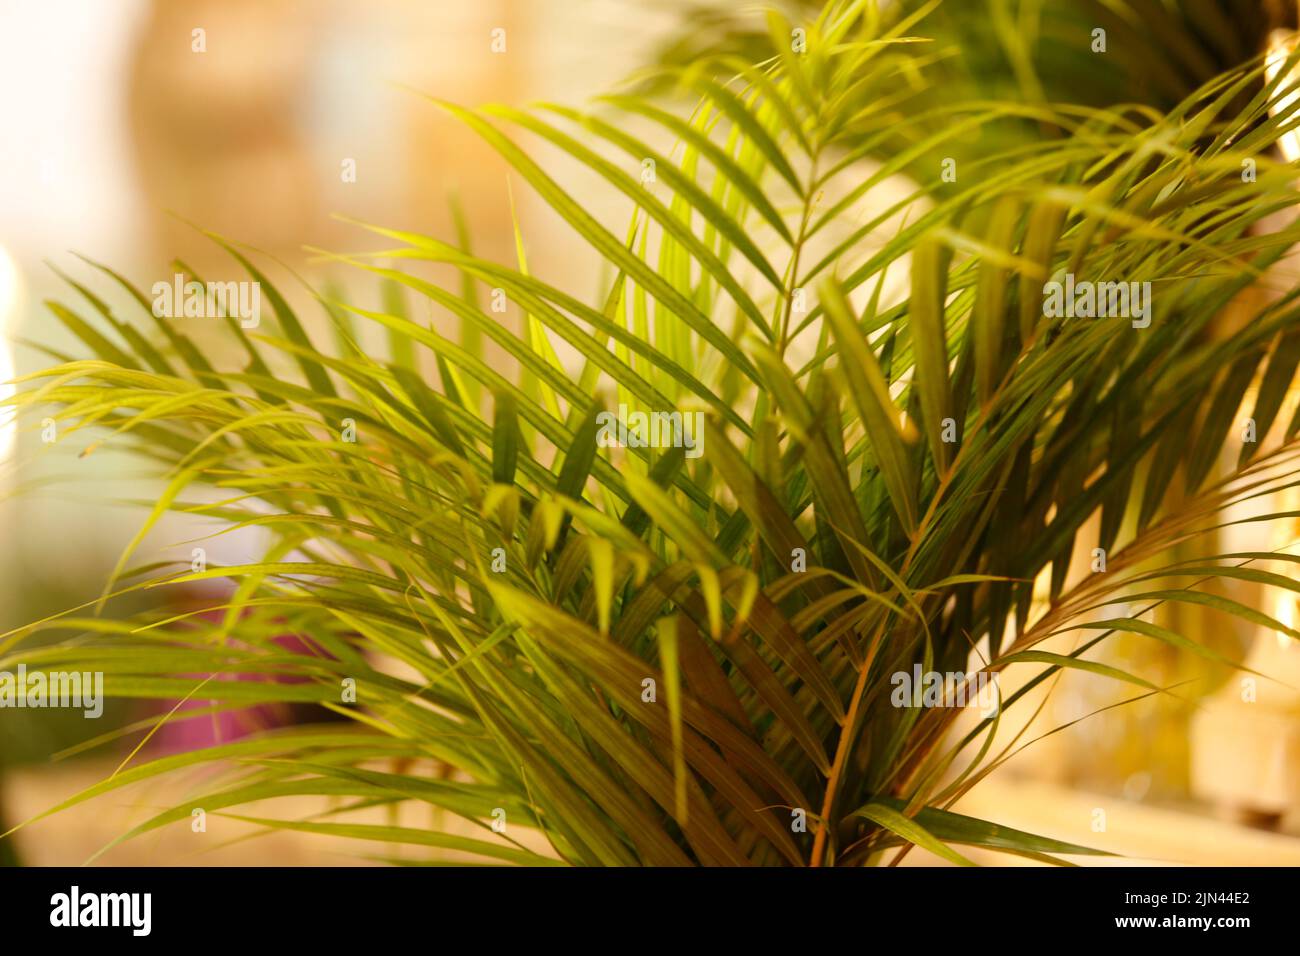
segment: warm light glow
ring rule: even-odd
[[[1296,607],[1296,599],[1289,593],[1278,595],[1274,617],[1287,628],[1295,629]],[[1279,645],[1284,649],[1288,647],[1293,639],[1287,633],[1277,630],[1276,635]]]
[[[1296,34],[1283,30],[1276,30],[1269,37],[1265,69],[1266,82],[1271,83],[1284,65],[1296,42]],[[1300,157],[1300,131],[1291,130],[1278,139],[1278,144],[1287,162],[1296,162]],[[1270,108],[1270,114],[1274,116],[1289,110],[1291,105],[1300,93],[1296,83],[1297,77],[1294,69],[1287,83],[1289,91],[1286,95],[1276,100]]]
[[[13,387],[10,383],[14,375],[12,354],[8,337],[11,324],[15,319],[18,299],[19,277],[17,270],[8,254],[0,246],[0,401],[13,394]],[[0,462],[6,461],[13,447],[16,427],[15,412],[12,408],[0,409]]]

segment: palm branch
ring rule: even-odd
[[[970,845],[1046,860],[1098,851],[956,814],[951,805],[1019,745],[994,746],[999,715],[955,735],[956,709],[894,706],[890,675],[913,668],[964,672],[975,648],[988,674],[1019,664],[1036,675],[998,710],[1069,669],[1105,676],[1138,697],[1175,692],[1095,658],[1108,636],[1131,633],[1233,667],[1201,639],[1152,622],[1151,610],[1182,601],[1300,637],[1264,613],[1214,593],[1215,582],[1241,580],[1295,592],[1294,556],[1283,552],[1216,553],[1214,532],[1226,523],[1269,523],[1268,494],[1294,484],[1300,419],[1278,421],[1300,352],[1300,308],[1271,269],[1295,242],[1297,226],[1274,224],[1295,203],[1294,170],[1274,149],[1297,115],[1258,57],[1216,71],[1169,109],[981,94],[937,98],[927,80],[953,68],[928,39],[929,6],[905,13],[837,0],[801,23],[807,47],[792,49],[793,24],[773,12],[757,56],[721,49],[584,110],[438,104],[483,137],[608,268],[601,290],[587,301],[516,265],[475,256],[469,243],[357,223],[361,253],[317,255],[389,290],[379,311],[311,289],[311,305],[336,332],[327,349],[246,249],[214,236],[260,286],[274,318],[258,331],[227,322],[248,363],[210,363],[177,320],[142,332],[88,285],[73,283],[92,312],[50,305],[90,351],[24,379],[15,404],[61,423],[62,442],[87,430],[156,464],[165,484],[104,598],[218,579],[233,589],[206,613],[163,610],[119,620],[84,606],[4,636],[0,665],[102,669],[113,696],[209,700],[212,712],[271,702],[313,703],[344,718],[127,766],[50,812],[142,780],[206,764],[223,768],[195,799],[152,816],[121,838],[272,797],[318,794],[341,802],[309,821],[243,816],[265,826],[457,852],[500,863],[600,865],[849,865],[880,861],[891,848],[916,844],[957,863]],[[212,520],[218,534],[261,527],[272,541],[259,562],[236,567],[132,564],[138,542],[169,511]],[[1152,323],[1044,315],[1043,283],[1066,272],[1080,280],[1152,283]],[[677,448],[602,447],[598,415],[618,404],[633,411],[701,410],[707,422],[701,458]],[[625,198],[627,219],[604,224],[532,156],[543,140]],[[423,803],[478,824],[480,837],[348,820],[353,809]],[[479,303],[482,289],[502,290],[526,320],[518,335]],[[113,270],[89,262],[131,307],[151,315],[148,295]],[[1238,412],[1253,383],[1256,444],[1240,442]],[[1106,552],[1105,572],[1083,573],[1071,556],[1092,544]],[[431,307],[466,331],[453,339],[417,317]],[[386,330],[387,355],[362,346],[364,326]],[[1077,634],[1071,654],[1042,649],[1048,637]],[[1218,321],[1230,304],[1251,314],[1231,332]],[[430,263],[456,270],[460,284],[425,279]],[[515,840],[516,827],[540,833],[548,852]],[[194,673],[301,680],[197,680]],[[282,635],[301,635],[310,650],[286,650]]]

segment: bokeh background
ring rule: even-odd
[[[229,258],[200,231],[204,228],[256,248],[284,264],[274,277],[310,302],[293,278],[339,286],[362,305],[378,306],[376,290],[322,261],[311,249],[350,251],[375,247],[346,217],[451,238],[454,202],[463,207],[477,252],[513,262],[511,192],[505,164],[420,94],[468,104],[555,100],[575,105],[612,88],[685,35],[700,41],[698,3],[653,0],[0,0],[0,380],[41,367],[53,352],[83,353],[42,302],[70,294],[55,269],[85,281],[94,273],[75,253],[110,264],[145,288],[171,275],[171,259],[180,258],[208,277],[234,276]],[[1240,864],[1300,864],[1300,695],[1281,685],[1261,687],[1254,703],[1243,703],[1236,678],[1134,641],[1115,643],[1115,662],[1165,683],[1194,681],[1184,699],[1158,698],[1098,714],[1034,744],[974,790],[957,809],[1019,828],[1125,852],[1138,861]],[[0,633],[95,598],[160,485],[108,446],[82,458],[77,442],[44,446],[35,430],[0,423]],[[117,704],[99,721],[84,721],[79,713],[0,711],[0,831],[114,772],[142,735],[113,736],[112,729],[150,716],[148,709]],[[151,811],[178,801],[192,779],[117,792],[24,829],[9,845],[28,864],[79,864]],[[195,842],[187,828],[112,848],[102,863],[190,865],[357,862],[354,848],[285,833],[245,841],[221,836]],[[515,213],[533,271],[589,300],[605,282],[578,239],[519,183],[514,184]],[[1300,651],[1270,632],[1192,618],[1180,622],[1255,667],[1300,688]],[[1056,684],[1025,740],[1093,713],[1121,698],[1112,681],[1072,673]],[[177,559],[204,530],[174,519],[160,524],[140,558]],[[539,147],[542,162],[600,218],[608,196]],[[1291,546],[1300,527],[1258,529],[1222,542],[1227,550]],[[256,536],[232,535],[209,542],[210,560],[235,564],[257,552]],[[1262,609],[1293,623],[1295,601]],[[152,744],[176,748],[203,741],[181,734]],[[493,30],[504,30],[505,51],[492,52]],[[208,727],[202,733],[236,734],[248,727]]]

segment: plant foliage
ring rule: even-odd
[[[157,462],[166,485],[105,596],[219,578],[232,588],[216,608],[119,620],[82,608],[5,637],[0,664],[103,669],[113,696],[210,700],[215,711],[278,701],[313,702],[349,720],[289,728],[188,754],[134,763],[63,807],[146,778],[212,762],[226,768],[198,799],[154,815],[122,839],[209,812],[289,794],[340,797],[337,810],[313,820],[250,818],[273,827],[464,852],[496,863],[608,865],[859,865],[911,843],[958,863],[970,845],[1046,860],[1097,852],[953,813],[951,803],[1026,742],[994,745],[998,716],[954,736],[959,710],[893,706],[890,675],[914,666],[943,671],[1027,666],[1037,675],[1001,708],[1068,668],[1104,675],[1138,697],[1169,690],[1095,659],[1099,643],[1124,631],[1227,665],[1201,638],[1152,623],[1151,608],[1185,601],[1300,636],[1209,585],[1238,579],[1295,592],[1294,556],[1280,552],[1213,554],[1211,532],[1227,521],[1268,522],[1267,493],[1294,483],[1299,420],[1275,424],[1300,354],[1300,305],[1269,271],[1294,242],[1295,171],[1273,148],[1297,116],[1258,58],[1194,75],[1199,88],[1171,107],[1069,104],[1042,97],[934,94],[962,51],[928,40],[933,4],[883,11],[865,0],[834,0],[805,23],[806,50],[792,51],[792,23],[770,13],[760,58],[724,50],[659,70],[651,87],[602,98],[591,110],[438,104],[483,137],[608,267],[602,290],[588,302],[515,265],[481,259],[467,242],[366,225],[371,252],[327,256],[390,290],[379,311],[319,293],[338,347],[327,349],[243,250],[218,238],[261,285],[275,321],[249,332],[229,321],[247,363],[211,364],[176,321],[140,331],[88,287],[73,283],[90,309],[50,306],[96,357],[67,359],[25,380],[15,403]],[[132,566],[136,543],[168,511],[211,518],[220,533],[257,526],[272,540],[260,562],[239,567]],[[1153,322],[1044,316],[1042,284],[1067,272],[1080,280],[1152,283]],[[699,409],[707,416],[703,450],[601,447],[596,415],[617,403],[641,412]],[[543,140],[627,199],[624,222],[601,223],[533,157]],[[481,826],[480,838],[347,821],[350,809],[424,802]],[[525,319],[517,335],[479,302],[484,289],[501,289]],[[1238,412],[1250,389],[1258,434],[1281,440],[1241,445]],[[1108,553],[1105,573],[1087,573],[1071,556],[1096,545]],[[97,268],[147,313],[150,299],[120,274]],[[449,338],[421,318],[431,305],[464,330]],[[388,354],[361,347],[364,325],[387,330]],[[423,277],[428,263],[452,267],[464,280],[446,285]],[[540,831],[551,854],[514,841],[517,826]],[[1219,317],[1245,300],[1250,319],[1225,332]],[[1047,638],[1077,635],[1072,653],[1042,650]],[[489,827],[498,808],[511,823],[503,837]],[[36,646],[29,636],[52,629],[64,639]],[[960,157],[954,182],[942,176],[944,157]]]

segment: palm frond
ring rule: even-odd
[[[1266,227],[1267,217],[1296,205],[1295,172],[1272,147],[1298,120],[1281,87],[1226,34],[1220,61],[1180,45],[1168,51],[1199,85],[1164,113],[1110,102],[1066,106],[1019,48],[1005,48],[1034,97],[982,90],[939,104],[927,92],[955,67],[922,41],[963,16],[884,13],[873,3],[833,2],[805,23],[806,50],[792,53],[789,22],[774,17],[746,61],[729,48],[658,76],[693,98],[693,112],[641,93],[606,98],[590,111],[440,105],[492,145],[617,278],[599,301],[585,302],[527,270],[474,255],[463,228],[454,242],[373,225],[358,232],[398,246],[324,258],[390,290],[379,311],[322,292],[315,303],[346,346],[328,352],[244,250],[220,238],[273,305],[269,331],[231,329],[249,364],[209,363],[173,321],[148,337],[78,284],[109,332],[58,302],[50,307],[94,355],[28,376],[13,404],[59,421],[65,444],[87,429],[156,463],[166,488],[106,593],[120,592],[142,532],[168,511],[211,520],[221,534],[255,525],[273,541],[258,563],[142,571],[141,589],[228,578],[233,590],[204,614],[161,609],[120,625],[67,615],[0,640],[0,667],[75,662],[105,671],[114,696],[184,698],[210,673],[198,696],[220,708],[276,701],[313,702],[356,723],[305,727],[129,767],[63,806],[151,777],[219,761],[231,769],[193,804],[216,810],[292,793],[431,804],[486,828],[493,810],[542,836],[557,861],[609,865],[860,863],[907,842],[962,861],[954,843],[1045,859],[1098,852],[960,816],[947,808],[986,766],[997,717],[950,745],[956,711],[895,706],[889,676],[912,667],[965,672],[973,645],[987,648],[985,672],[1034,667],[1032,686],[1069,668],[1158,691],[1150,680],[1081,655],[1111,633],[1130,632],[1223,661],[1198,639],[1147,620],[1152,608],[1183,601],[1281,630],[1273,618],[1205,588],[1233,578],[1295,591],[1294,578],[1256,567],[1289,554],[1214,554],[1216,517],[1297,482],[1296,421],[1258,449],[1240,447],[1233,424],[1253,381],[1260,438],[1269,433],[1300,358],[1300,308],[1288,289],[1253,307],[1251,321],[1224,335],[1215,320],[1246,288],[1266,288],[1300,226]],[[596,436],[611,393],[637,411],[702,410],[708,418],[701,458],[674,448],[605,448]],[[419,828],[254,818],[260,825],[469,853],[498,862],[541,864],[542,856],[491,831],[471,840]],[[1043,283],[1066,273],[1078,281],[1151,283],[1150,321],[1044,315]],[[535,160],[520,136],[546,140],[627,202],[627,222],[602,223]],[[501,288],[527,321],[518,336],[478,306],[476,287]],[[1099,514],[1106,572],[1071,575],[1071,557]],[[462,323],[457,341],[403,313],[407,295]],[[1103,632],[1068,656],[1037,645],[1071,630]],[[464,279],[457,289],[420,277],[423,262],[452,266]],[[386,356],[354,345],[365,323],[387,330]],[[438,774],[387,773],[387,760],[430,761]],[[179,806],[142,823],[129,837],[189,817]],[[1169,547],[1205,544],[1201,559],[1170,564]],[[28,634],[60,630],[65,643],[37,649]],[[568,371],[555,344],[571,346],[583,370]],[[1145,609],[1097,618],[1098,611],[1123,601]],[[1186,489],[1175,510],[1164,508],[1174,479]],[[976,750],[951,787],[941,775]],[[285,649],[282,636],[299,635],[311,652]],[[147,298],[109,271],[147,311]]]

